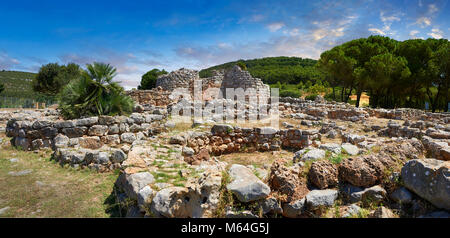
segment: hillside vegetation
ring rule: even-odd
[[[47,105],[51,105],[56,101],[52,98],[44,95],[40,93],[34,91],[32,87],[32,80],[36,77],[35,73],[16,71],[4,71],[0,71],[0,85],[4,85],[4,90],[0,94],[0,108],[30,108],[34,107],[34,103],[37,102],[45,103]]]
[[[37,75],[34,73],[15,71],[0,71],[0,84],[4,84],[5,90],[1,94],[1,96],[14,97],[24,97],[24,95],[31,98],[37,96],[37,95],[33,90],[31,86],[31,82],[33,78]]]
[[[254,77],[260,78],[265,84],[275,84],[278,82],[288,84],[297,84],[300,82],[305,83],[310,80],[313,83],[320,81],[322,77],[320,72],[314,67],[317,61],[312,59],[296,57],[286,57],[271,57],[256,59],[234,61],[204,69],[199,72],[201,78],[203,78],[211,76],[213,70],[228,69],[234,65],[240,63],[245,65],[250,74]]]

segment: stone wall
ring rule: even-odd
[[[163,119],[163,115],[150,114],[146,113],[132,113],[130,117],[122,116],[106,116],[92,117],[74,120],[66,120],[54,121],[47,119],[42,119],[33,121],[29,120],[23,120],[23,118],[14,118],[8,121],[6,131],[6,135],[12,138],[12,144],[24,150],[35,150],[47,147],[55,148],[72,147],[77,147],[89,149],[98,149],[105,145],[117,145],[122,143],[126,143],[130,144],[140,136],[149,136],[155,123]]]
[[[154,88],[150,90],[135,90],[127,91],[126,93],[137,103],[141,105],[149,105],[160,106],[165,107],[170,104],[174,101],[168,96],[172,93],[169,91],[164,90],[160,87],[157,88]]]
[[[226,97],[226,88],[241,88],[245,90],[251,88],[255,89],[255,93],[260,97],[260,101],[265,102],[270,98],[270,89],[269,85],[264,84],[261,79],[257,78],[253,78],[248,71],[242,70],[239,66],[235,65],[229,70],[225,74],[220,88],[224,97]],[[248,96],[254,96],[253,94]]]
[[[173,136],[170,141],[173,144],[185,145],[193,150],[184,154],[188,156],[193,156],[205,150],[209,153],[217,155],[238,152],[271,151],[277,151],[282,148],[292,148],[301,149],[312,145],[313,141],[320,138],[319,130],[306,130],[294,129],[278,130],[269,127],[255,128],[247,128],[233,127],[229,125],[214,125],[211,129],[211,133],[195,133]]]
[[[159,76],[156,83],[156,87],[160,87],[164,90],[169,91],[173,91],[174,89],[181,88],[190,88],[193,83],[193,81],[199,79],[199,75],[198,72],[199,71],[182,68],[181,69],[174,71],[173,71],[168,74],[163,75]]]

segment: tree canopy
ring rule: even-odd
[[[149,71],[142,76],[140,84],[138,87],[138,89],[143,90],[151,89],[155,87],[158,76],[163,75],[169,73],[164,70],[165,69],[161,70],[157,69],[156,68]]]
[[[98,115],[120,115],[132,113],[133,101],[129,96],[124,95],[124,90],[117,82],[113,82],[112,80],[116,74],[116,69],[108,64],[100,63],[95,62],[95,63],[86,65],[87,71],[82,70],[80,77],[72,81],[66,86],[63,89],[59,95],[61,114],[67,119],[80,118],[80,117]]]
[[[79,77],[81,73],[81,69],[77,64],[71,63],[64,65],[60,65],[57,63],[50,63],[41,67],[38,73],[32,82],[32,86],[34,91],[50,96],[54,96],[58,94],[62,89],[62,88],[73,80]]]
[[[341,101],[347,101],[352,92],[356,91],[357,97],[356,106],[359,106],[359,102],[362,92],[366,91],[370,96],[370,105],[374,107],[392,108],[397,107],[408,107],[423,108],[426,102],[430,103],[433,112],[439,109],[446,110],[449,97],[449,41],[445,39],[413,39],[400,42],[383,36],[370,36],[370,37],[353,40],[342,44],[322,53],[317,66],[324,73],[326,81],[333,86],[341,86]]]

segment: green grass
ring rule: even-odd
[[[339,164],[345,159],[349,156],[346,155],[341,153],[342,154],[337,154],[339,155],[329,157],[329,161],[333,163],[334,164]]]
[[[62,167],[50,159],[50,152],[45,152],[39,153],[27,152],[14,149],[9,145],[4,142],[0,150],[0,194],[0,208],[10,206],[9,210],[1,216],[6,217],[105,217],[118,216],[118,205],[115,200],[114,191],[113,187],[118,174],[114,172],[106,173],[98,173],[87,169],[79,170],[71,168]],[[11,172],[21,171],[31,169],[32,173],[26,175],[14,177],[7,173]],[[20,161],[16,163],[11,163],[9,158],[16,158]],[[36,183],[43,183],[43,186]]]
[[[11,71],[0,71],[0,83],[5,85],[5,91],[0,95],[11,97],[21,97],[24,95],[35,95],[32,89],[31,82],[34,77],[37,74],[25,72]]]
[[[14,71],[0,71],[0,84],[4,85],[5,89],[0,95],[0,107],[9,108],[20,107],[29,108],[34,106],[33,103],[37,101],[44,102],[48,105],[53,104],[54,100],[48,97],[42,95],[33,91],[32,86],[32,80],[36,74],[34,73]]]

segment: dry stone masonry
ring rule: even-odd
[[[296,98],[280,98],[278,108],[280,115],[280,129],[247,122],[244,127],[235,123],[227,124],[223,122],[227,115],[237,118],[240,109],[231,107],[220,113],[203,114],[203,118],[177,124],[171,113],[177,110],[193,113],[196,105],[204,109],[229,103],[228,99],[212,97],[197,105],[185,98],[174,99],[169,96],[175,88],[188,88],[192,94],[194,81],[199,79],[197,71],[182,69],[158,77],[157,88],[150,90],[135,90],[127,92],[138,104],[130,116],[101,116],[62,121],[57,110],[21,110],[0,113],[0,132],[4,131],[11,140],[12,145],[25,150],[52,149],[54,161],[76,168],[86,168],[102,172],[121,170],[114,187],[118,202],[124,205],[128,217],[235,217],[292,217],[450,217],[450,113],[431,113],[413,109],[381,109],[357,108],[345,103],[327,102],[321,96],[312,101]],[[215,88],[221,89],[232,88],[254,89],[261,98],[269,98],[269,87],[240,68],[236,66],[226,71],[215,71],[211,77],[202,80],[202,89]],[[252,162],[228,162],[244,154],[252,157]],[[246,103],[245,109],[253,109],[259,105]]]

